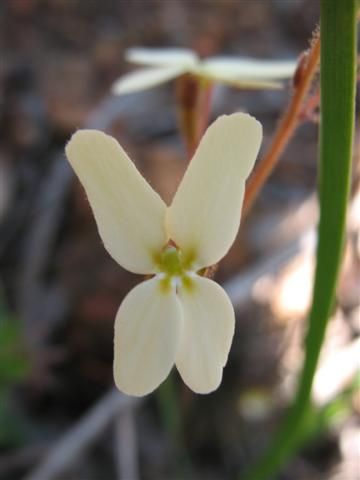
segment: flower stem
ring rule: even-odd
[[[194,145],[193,152],[194,154],[198,145],[208,126],[210,118],[212,103],[212,97],[214,85],[210,80],[206,79],[199,79],[200,87],[199,101],[197,115],[197,132],[196,141]]]
[[[213,84],[209,81],[200,77],[187,74],[179,79],[177,85],[177,96],[179,108],[179,119],[180,127],[186,146],[188,162],[190,161],[198,146],[202,137],[208,126],[211,109],[211,104],[213,88]]]
[[[198,78],[190,74],[186,74],[179,78],[176,85],[176,94],[178,106],[178,113],[180,129],[185,143],[188,161],[191,159],[197,139],[198,109],[198,104],[200,92],[200,83]]]
[[[272,143],[247,183],[243,209],[243,215],[246,215],[252,206],[258,194],[279,160],[288,143],[295,131],[302,118],[301,116],[302,106],[310,88],[313,78],[318,66],[320,54],[320,40],[317,33],[313,40],[309,51],[304,53],[300,58],[297,70],[294,79],[294,92],[289,105],[282,118],[275,133]]]

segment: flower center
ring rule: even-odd
[[[161,270],[165,273],[170,276],[181,276],[184,272],[184,265],[183,265],[181,252],[174,246],[167,246],[163,251],[161,255],[160,264]]]
[[[194,284],[192,278],[195,273],[193,266],[193,256],[185,255],[178,248],[173,245],[167,245],[162,251],[158,258],[157,263],[161,280],[159,286],[166,292],[175,287],[177,291],[180,286],[190,291],[193,290]]]
[[[186,259],[181,251],[173,245],[168,245],[162,250],[158,263],[159,269],[163,276],[161,283],[161,287],[166,291],[174,285],[177,289],[180,285],[189,290],[193,288],[192,275],[193,275],[191,265],[193,263]]]

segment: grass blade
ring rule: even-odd
[[[355,93],[356,41],[356,0],[321,0],[321,110],[319,184],[320,216],[318,231],[318,239],[317,262],[312,305],[305,344],[305,359],[296,397],[276,437],[260,462],[243,477],[249,480],[269,480],[305,441],[307,437],[311,388],[328,321],[334,301],[336,285],[342,256],[350,179],[354,122]]]

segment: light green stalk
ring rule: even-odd
[[[350,179],[354,124],[356,53],[356,0],[321,0],[321,110],[319,184],[320,218],[318,233],[317,261],[312,305],[305,344],[305,359],[295,400],[273,442],[264,456],[242,479],[253,480],[270,480],[305,441],[309,430],[310,417],[309,412],[311,388],[328,321],[334,301],[336,285],[342,256]]]

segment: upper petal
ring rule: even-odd
[[[138,69],[123,76],[115,82],[112,88],[112,92],[117,95],[120,95],[132,93],[154,87],[170,80],[186,72],[186,68],[180,65],[180,66],[159,67]]]
[[[206,278],[195,276],[191,281],[190,286],[180,288],[179,293],[183,314],[183,329],[179,346],[176,357],[176,366],[183,380],[195,393],[208,393],[216,389],[221,382],[223,368],[226,364],[234,332],[235,319],[233,307],[226,293],[218,284]]]
[[[202,69],[198,69],[196,73],[198,75],[209,80],[209,81],[221,83],[235,88],[247,90],[277,90],[282,89],[284,85],[281,81],[269,80],[247,79],[217,72],[206,71]]]
[[[181,66],[190,67],[198,62],[198,57],[194,52],[188,49],[174,48],[149,48],[135,47],[127,50],[126,53],[126,60],[133,63],[152,66]]]
[[[143,282],[129,292],[119,309],[116,317],[115,326],[114,351],[114,375],[116,386],[126,394],[138,396],[145,395],[156,389],[168,375],[174,363],[182,326],[182,317],[181,308],[174,288],[165,288],[157,277],[150,280]]]
[[[184,252],[185,257],[189,256],[195,260],[195,267],[199,268],[213,264],[220,260],[227,252],[234,240],[239,226],[241,209],[243,198],[245,182],[253,166],[259,149],[262,136],[262,128],[259,122],[247,114],[239,113],[228,116],[223,116],[217,119],[207,130],[182,180],[171,205],[168,209],[166,217],[166,223],[168,234]]]
[[[115,139],[99,131],[93,130],[80,130],[74,134],[66,147],[67,157],[85,189],[96,220],[99,231],[105,246],[112,257],[125,268],[136,273],[151,273],[155,271],[153,255],[163,247],[167,240],[164,228],[164,221],[166,205],[140,174],[125,152]]]
[[[293,60],[284,61],[280,60],[258,60],[243,58],[216,57],[203,61],[201,64],[201,70],[212,76],[219,76],[223,78],[244,80],[265,81],[284,79],[292,77],[296,70],[297,62]]]

